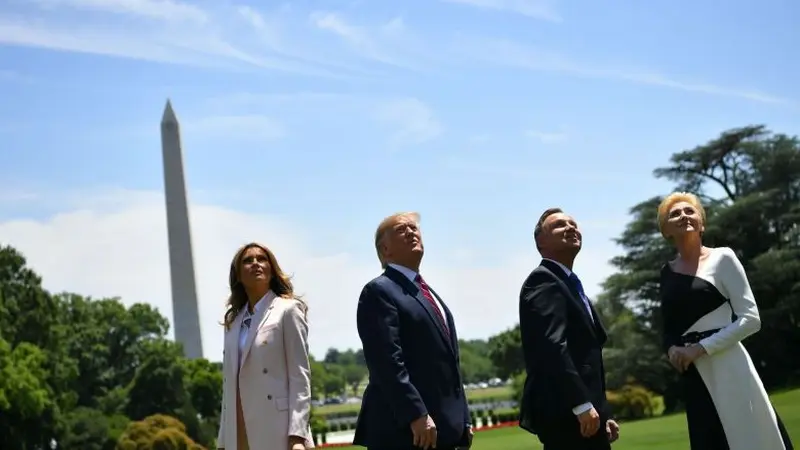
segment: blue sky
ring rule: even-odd
[[[652,195],[667,193],[671,185],[650,176],[674,152],[703,143],[727,129],[759,122],[778,132],[797,134],[800,128],[799,62],[792,57],[800,40],[800,5],[787,0],[729,1],[724,7],[706,2],[611,2],[540,0],[450,0],[275,2],[116,0],[9,0],[0,5],[0,140],[0,240],[21,248],[52,290],[73,290],[94,296],[119,295],[127,302],[149,301],[170,315],[159,122],[167,97],[181,120],[206,354],[213,360],[221,350],[219,320],[230,258],[239,244],[252,239],[274,246],[312,305],[312,350],[319,355],[329,346],[359,346],[354,324],[355,304],[360,287],[379,271],[370,240],[379,219],[398,210],[420,210],[427,246],[425,276],[454,311],[462,337],[486,337],[515,323],[518,286],[538,260],[530,236],[541,210],[557,204],[572,213],[584,227],[585,246],[576,268],[592,294],[611,271],[606,262],[618,251],[610,240],[623,230],[629,206]]]

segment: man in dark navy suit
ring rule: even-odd
[[[375,247],[384,272],[363,287],[357,310],[357,326],[369,372],[369,382],[363,397],[353,444],[366,447],[370,450],[402,450],[423,449],[452,450],[471,447],[472,428],[459,365],[459,352],[454,320],[447,306],[419,274],[419,267],[424,253],[418,213],[400,213],[388,217],[381,222],[375,234]]]
[[[608,450],[619,434],[619,426],[611,419],[605,392],[605,375],[601,351],[608,336],[596,312],[584,291],[581,281],[572,270],[574,260],[582,246],[582,236],[574,219],[558,208],[550,208],[542,214],[534,230],[536,246],[543,258],[539,266],[531,272],[521,288],[519,308],[522,345],[527,375],[520,407],[520,427],[538,436],[545,450]]]

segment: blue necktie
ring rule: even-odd
[[[580,280],[576,274],[573,271],[568,278],[572,281],[574,285],[577,289],[589,315],[592,320],[594,319],[591,310],[588,297],[586,295],[584,289]]]

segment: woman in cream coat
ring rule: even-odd
[[[241,247],[231,263],[229,281],[231,293],[224,318],[225,334],[223,357],[223,392],[219,433],[217,443],[218,449],[237,450],[305,450],[314,447],[310,427],[310,370],[307,335],[306,305],[294,295],[291,281],[282,271],[273,253],[265,246],[253,243]]]

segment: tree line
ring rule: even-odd
[[[42,286],[41,279],[14,248],[0,245],[0,448],[30,450],[47,448],[93,450],[152,448],[214,448],[219,418],[222,378],[220,364],[183,358],[180,345],[167,339],[168,321],[147,303],[126,307],[117,299],[93,299],[71,293],[50,294]],[[795,137],[772,133],[762,126],[749,126],[727,131],[703,145],[674,154],[666,166],[654,170],[654,176],[671,181],[676,189],[698,193],[707,205],[708,221],[704,238],[707,245],[733,247],[746,269],[762,315],[762,331],[745,342],[765,384],[771,389],[800,383],[800,360],[791,355],[800,342],[800,141]],[[657,231],[656,207],[662,197],[652,197],[630,208],[631,219],[616,241],[625,252],[610,261],[617,271],[606,280],[596,307],[610,334],[605,354],[610,400],[627,396],[638,399],[628,403],[643,411],[654,410],[653,398],[661,399],[667,412],[682,408],[676,395],[677,377],[661,353],[658,301],[659,269],[676,253]],[[523,366],[518,325],[485,340],[460,341],[464,382],[473,383],[494,378],[521,380]],[[312,361],[312,392],[316,399],[357,395],[367,373],[362,351],[329,349],[324,358]]]
[[[675,190],[696,193],[703,201],[708,214],[703,243],[713,247],[728,246],[735,251],[745,268],[760,311],[763,326],[759,332],[744,342],[766,387],[772,389],[797,385],[800,381],[800,360],[792,354],[800,344],[800,168],[800,141],[795,137],[770,132],[763,126],[749,126],[730,130],[702,145],[673,154],[666,166],[654,169],[654,176],[672,182]],[[615,242],[623,248],[625,253],[610,260],[616,271],[603,283],[603,290],[596,303],[601,318],[609,330],[609,339],[604,354],[609,390],[642,389],[662,397],[667,413],[681,408],[677,393],[678,376],[668,363],[661,349],[661,320],[659,306],[659,278],[662,265],[676,256],[676,251],[658,232],[657,207],[663,197],[657,196],[646,199],[630,208],[631,219]],[[520,373],[524,366],[521,358],[519,328],[516,326],[490,339],[493,362],[506,374]]]
[[[149,304],[137,304],[127,307],[117,298],[94,299],[71,293],[51,294],[43,288],[41,277],[29,266],[21,253],[9,246],[0,246],[0,448],[27,450],[50,449],[52,443],[65,450],[125,450],[143,448],[214,448],[218,427],[222,385],[221,364],[202,359],[184,359],[180,344],[168,339],[169,321]],[[312,359],[312,394],[319,399],[359,395],[367,370],[362,351],[329,349],[322,360]],[[485,352],[486,342],[464,342],[465,372],[476,381],[493,375],[493,367]]]
[[[330,347],[321,361],[312,359],[312,396],[320,399],[336,397],[359,396],[368,373],[362,349],[348,349],[343,351]],[[459,340],[462,373],[465,383],[476,383],[485,381],[504,375],[491,360],[489,341],[480,339]]]

